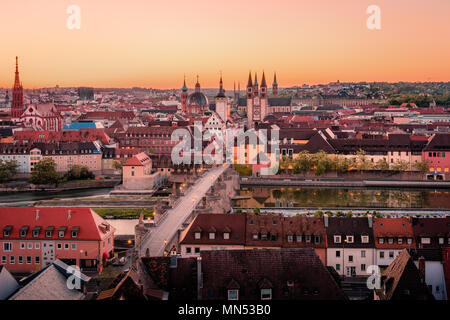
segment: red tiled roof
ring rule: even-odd
[[[110,232],[114,232],[115,229],[89,208],[51,208],[41,207],[37,208],[29,207],[0,207],[0,239],[34,239],[32,240],[40,239],[44,240],[53,239],[63,239],[67,240],[71,239],[71,229],[75,227],[80,227],[76,240],[100,240],[104,238],[104,234],[99,225],[104,224],[110,228]],[[11,235],[5,238],[3,234],[3,229],[7,226],[12,226]],[[67,230],[63,238],[58,238],[58,229],[65,226]],[[28,226],[28,231],[25,238],[20,237],[20,229],[25,226]],[[40,227],[40,232],[38,237],[34,238],[31,231],[36,227]],[[45,230],[50,227],[54,227],[52,237],[46,237]],[[70,220],[68,218],[70,211]]]

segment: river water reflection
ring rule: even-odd
[[[323,207],[338,208],[350,207],[369,208],[417,208],[450,209],[450,192],[447,190],[414,190],[362,189],[326,188],[291,188],[269,187],[248,187],[240,191],[240,196],[245,198],[234,200],[234,207],[306,207],[319,208]]]

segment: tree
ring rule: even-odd
[[[390,168],[389,164],[385,158],[378,160],[375,167],[378,170],[384,171],[388,171]]]
[[[360,171],[369,170],[373,168],[373,166],[372,162],[367,159],[365,151],[360,149],[357,153],[357,169]]]
[[[409,163],[407,161],[398,159],[397,161],[392,168],[395,171],[404,171],[408,170],[409,166]]]
[[[304,150],[305,151],[300,152],[300,153],[295,160],[294,171],[294,173],[298,174],[299,173],[305,173],[312,169],[313,164],[312,166],[311,158],[309,152]]]
[[[71,169],[67,172],[66,176],[68,180],[82,180],[91,179],[95,178],[95,176],[91,171],[90,172],[88,167],[84,166],[77,165],[73,165]]]
[[[33,184],[53,184],[57,185],[61,178],[56,169],[56,163],[51,158],[47,158],[42,160],[36,164],[31,176],[30,181]]]
[[[16,174],[18,165],[17,165],[16,161],[5,161],[7,162],[0,161],[0,182],[6,182],[11,180],[14,176]]]
[[[428,172],[430,167],[430,161],[428,159],[424,159],[424,160],[417,162],[414,165],[414,167],[416,170],[421,172],[424,173]]]
[[[254,215],[260,215],[261,211],[260,213],[260,208],[259,207],[255,207],[253,211]]]

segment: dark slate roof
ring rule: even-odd
[[[333,277],[312,248],[302,248],[300,249],[287,249],[277,250],[271,249],[201,251],[203,279],[202,300],[227,300],[227,289],[239,287],[239,300],[261,300],[261,289],[272,289],[272,300],[343,300],[347,298],[336,282]]]
[[[200,92],[194,92],[188,96],[187,103],[188,105],[195,104],[201,106],[208,106],[208,100],[204,94]]]
[[[328,217],[329,220],[327,230],[327,236],[328,240],[327,243],[329,248],[342,248],[344,245],[344,248],[374,248],[375,245],[374,240],[373,226],[371,229],[369,226],[369,218],[361,217]],[[346,243],[343,241],[347,235],[354,235],[354,243]],[[365,235],[369,236],[369,243],[362,243],[361,235]],[[341,243],[334,243],[334,235],[341,235]]]
[[[450,151],[450,134],[435,134],[430,140],[424,149],[424,151]]]
[[[423,281],[419,271],[408,253],[408,252],[405,248],[394,260],[382,274],[381,279],[382,282],[381,289],[376,289],[375,291],[380,300],[434,300],[434,298]]]
[[[273,98],[268,98],[268,102],[269,106],[290,106],[291,104],[292,99],[290,98],[277,97]]]
[[[183,238],[179,244],[213,244],[236,245],[245,245],[245,216],[240,214],[199,214],[190,225]],[[215,231],[215,240],[209,240],[209,233],[212,227]],[[201,239],[195,239],[194,233],[200,231],[201,235]],[[229,239],[225,240],[223,237],[224,232],[229,232]]]
[[[426,261],[437,261],[442,262],[443,260],[443,253],[441,248],[409,248],[411,249],[407,249],[410,255],[414,261],[418,260],[420,257],[424,257]]]

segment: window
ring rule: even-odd
[[[353,243],[354,241],[354,237],[352,236],[346,236],[346,242],[349,243]]]
[[[261,300],[271,300],[272,296],[272,289],[261,289]]]
[[[15,264],[15,256],[10,256],[10,264]]]
[[[293,242],[293,236],[292,235],[288,235],[287,237],[287,241],[289,242]]]
[[[200,248],[198,247],[197,246],[194,250],[195,253],[200,253]]]
[[[340,271],[340,264],[336,264],[336,271]]]
[[[72,250],[76,250],[77,246],[74,242],[71,246]]]
[[[439,244],[444,244],[444,239],[445,238],[441,237],[439,239]]]
[[[336,257],[340,257],[341,255],[340,256],[340,251],[336,251]]]
[[[311,236],[309,235],[305,235],[305,242],[311,242]]]
[[[361,257],[364,258],[366,257],[366,252],[367,251],[363,250],[361,252]]]
[[[52,231],[46,231],[46,237],[52,237]]]
[[[191,247],[186,247],[186,253],[189,254],[191,253]]]
[[[6,256],[2,256],[1,259],[1,264],[6,264],[7,262],[7,257]]]
[[[361,236],[361,242],[364,243],[368,243],[369,241],[369,236]]]
[[[18,264],[23,264],[23,256],[18,256]]]
[[[72,231],[71,234],[72,238],[76,238],[77,236],[77,232],[76,231]]]
[[[394,240],[393,238],[388,238],[388,242],[389,244],[393,244]]]
[[[380,258],[384,258],[384,251],[380,251]]]
[[[394,252],[393,251],[389,251],[389,258],[394,258]]]
[[[35,264],[38,265],[40,264],[40,257],[39,256],[35,256]]]
[[[398,244],[403,244],[403,238],[398,238]]]
[[[194,236],[194,240],[195,239],[197,240],[201,238],[201,233],[199,232],[195,232]]]
[[[230,233],[226,232],[223,234],[223,238],[226,240],[228,240],[230,237]]]
[[[29,242],[28,245],[28,249],[33,249],[33,243]]]
[[[25,243],[23,242],[21,242],[20,245],[20,249],[25,249],[26,247]]]
[[[421,239],[421,243],[424,244],[429,244],[431,243],[431,239],[427,237],[422,237]]]
[[[214,240],[215,238],[215,233],[211,232],[210,234],[209,232],[209,239]]]
[[[384,238],[379,238],[378,241],[379,244],[384,244]]]
[[[26,230],[21,230],[20,233],[21,238],[22,237],[26,237]]]
[[[27,256],[26,259],[26,264],[31,264],[32,260],[32,257],[31,256]]]
[[[366,269],[366,265],[365,264],[361,264],[361,271],[365,271]]]
[[[64,244],[64,249],[67,250],[69,249],[69,244],[67,243]]]
[[[4,242],[3,245],[3,250],[4,252],[8,252],[12,251],[12,243],[8,242]]]
[[[228,290],[228,300],[238,300],[239,296],[239,290],[234,289],[232,290]]]
[[[315,239],[315,243],[320,243],[320,236],[315,236],[314,239]]]
[[[62,238],[64,237],[64,231],[59,231],[58,234],[59,237]]]
[[[258,240],[258,234],[254,233],[253,236],[253,240]]]
[[[335,235],[334,238],[334,242],[337,243],[341,243],[341,236],[337,235]]]
[[[354,256],[350,255],[349,254],[348,259],[349,262],[353,262],[353,257]]]
[[[38,243],[35,243],[35,249],[40,249],[40,243],[36,242]]]
[[[407,238],[407,244],[412,244],[412,238]]]
[[[57,243],[57,249],[62,249],[62,244],[61,243]]]

